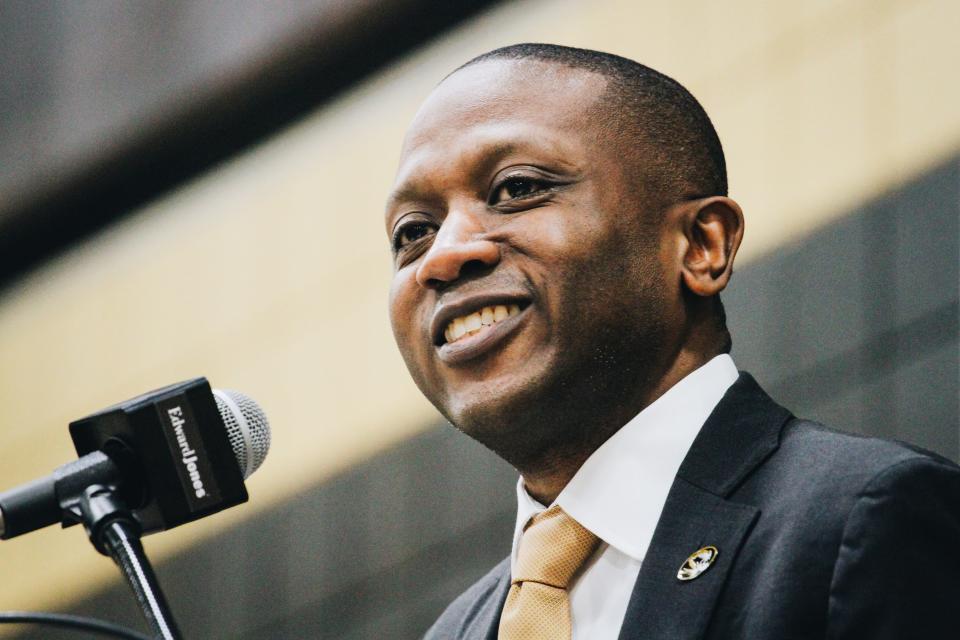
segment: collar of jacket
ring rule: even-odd
[[[791,413],[774,402],[762,389],[750,374],[741,371],[739,378],[730,388],[708,418],[684,459],[677,476],[696,486],[721,497],[728,497],[750,473],[778,448],[782,426],[792,417]]]

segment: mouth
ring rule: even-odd
[[[440,359],[449,364],[459,363],[476,357],[488,351],[515,330],[526,316],[526,312],[529,307],[529,301],[517,298],[479,299],[464,301],[442,309],[434,321],[434,340]]]
[[[443,335],[447,344],[452,344],[464,338],[478,335],[494,325],[520,313],[520,308],[518,304],[511,304],[507,305],[497,305],[485,306],[480,309],[469,314],[456,317],[448,323]]]

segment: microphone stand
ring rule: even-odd
[[[112,558],[132,589],[143,614],[153,634],[163,640],[181,640],[182,637],[140,541],[141,530],[128,507],[118,495],[115,487],[98,484],[93,484],[83,489],[70,507],[64,509],[64,513],[83,523],[90,539],[97,551]]]

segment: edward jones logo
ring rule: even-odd
[[[204,498],[208,495],[204,486],[204,482],[198,469],[197,463],[198,457],[188,440],[184,430],[185,419],[180,405],[167,410],[167,414],[170,420],[181,454],[181,463],[184,465],[197,498]]]

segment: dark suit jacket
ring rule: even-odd
[[[960,569],[960,468],[939,456],[899,443],[844,434],[795,417],[771,400],[748,374],[742,374],[709,417],[684,460],[672,486],[633,591],[620,634],[621,640],[702,639],[746,640],[960,638]],[[425,636],[430,639],[494,640],[509,581],[509,558],[501,563],[452,603]],[[696,579],[682,583],[675,575],[689,554],[707,544],[720,550],[714,565]]]

